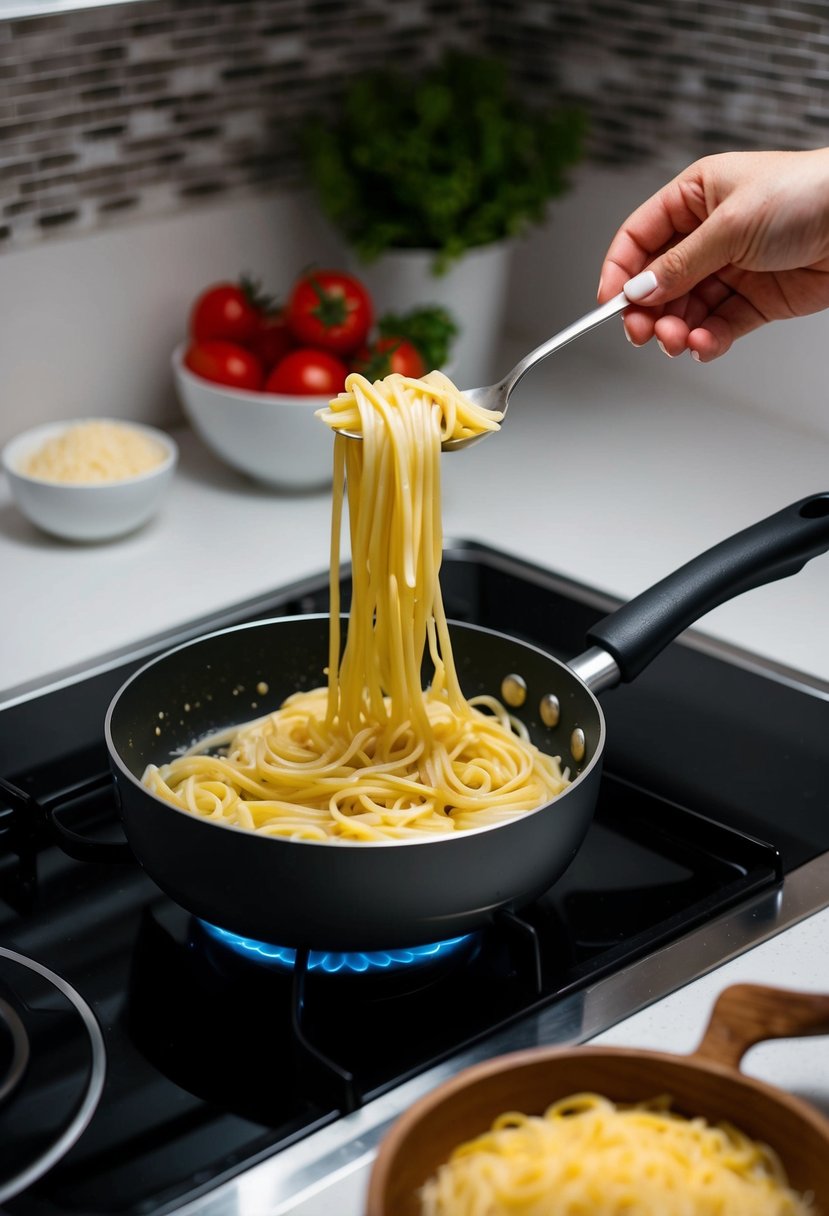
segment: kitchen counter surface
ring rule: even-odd
[[[738,399],[713,401],[705,392],[705,368],[681,376],[656,350],[634,351],[619,340],[599,342],[592,334],[533,373],[517,390],[502,434],[444,460],[444,530],[449,537],[477,540],[626,599],[723,537],[810,493],[829,489],[829,441],[746,408]],[[178,431],[182,464],[159,517],[141,531],[115,543],[79,547],[48,539],[23,520],[0,483],[0,557],[6,590],[0,601],[0,705],[47,685],[62,671],[92,667],[107,654],[321,571],[328,563],[330,494],[280,495],[247,482],[214,459],[192,434]],[[613,1027],[597,1040],[687,1051],[697,1042],[714,998],[727,983],[745,979],[829,992],[829,909],[815,914]],[[826,629],[829,556],[814,560],[797,576],[747,594],[710,613],[698,626],[705,633],[811,676],[829,696],[829,634]],[[750,1053],[745,1070],[815,1100],[829,1112],[829,1038],[762,1045]],[[262,1212],[359,1216],[369,1160],[318,1193]],[[517,346],[505,352],[504,367],[523,352]]]

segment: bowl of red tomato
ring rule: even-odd
[[[249,281],[215,283],[203,291],[192,305],[187,338],[172,354],[173,375],[183,411],[196,434],[224,463],[261,483],[288,490],[326,486],[332,480],[334,435],[316,415],[345,387],[346,377],[355,370],[375,381],[394,371],[418,378],[429,370],[429,357],[447,347],[456,329],[452,320],[433,308],[417,309],[408,317],[376,319],[370,294],[357,277],[338,270],[309,270],[295,280],[284,303],[276,303]]]

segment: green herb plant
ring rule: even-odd
[[[515,97],[503,62],[454,50],[416,76],[382,68],[353,77],[344,90],[338,122],[323,117],[313,118],[303,132],[303,151],[310,179],[325,215],[366,263],[390,249],[427,249],[435,252],[434,270],[438,274],[466,250],[503,240],[544,219],[547,202],[567,190],[567,170],[581,159],[586,117],[578,108],[533,109]]]

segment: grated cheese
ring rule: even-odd
[[[160,464],[165,459],[165,452],[161,445],[145,434],[131,427],[103,421],[90,421],[73,426],[62,434],[48,441],[24,463],[23,472],[31,476],[54,482],[75,483],[91,483],[117,481],[137,476]]]

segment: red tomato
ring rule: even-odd
[[[221,340],[247,345],[259,331],[261,313],[255,298],[255,289],[244,281],[240,284],[218,283],[208,288],[197,298],[191,312],[190,323],[190,334],[195,341]]]
[[[265,369],[271,369],[296,345],[288,326],[284,310],[260,315],[258,331],[248,344],[249,348],[260,358]]]
[[[373,309],[369,293],[356,278],[340,271],[312,271],[299,278],[293,288],[287,307],[288,324],[297,341],[306,346],[313,346],[340,355],[347,355],[358,349],[365,341],[373,320]]]
[[[286,355],[270,374],[265,385],[265,391],[291,395],[317,395],[334,396],[343,389],[348,369],[342,361],[326,351],[308,348],[299,348]]]
[[[262,389],[264,375],[261,360],[251,352],[233,343],[218,340],[191,343],[184,357],[184,364],[198,376],[217,383],[241,389],[257,391]]]
[[[362,350],[353,363],[353,369],[371,380],[381,379],[392,373],[397,373],[408,377],[419,378],[425,374],[426,369],[422,356],[416,347],[406,339],[394,337],[385,337],[379,339],[368,348]]]

